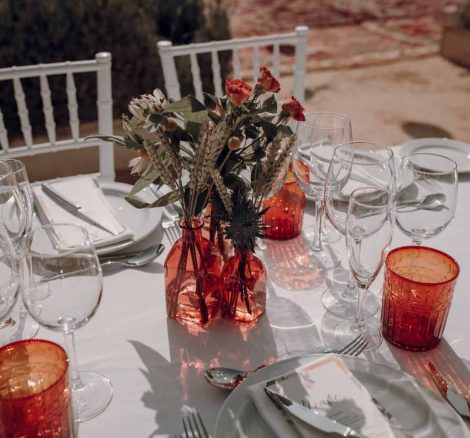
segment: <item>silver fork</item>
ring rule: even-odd
[[[174,244],[181,236],[181,231],[178,225],[177,220],[166,220],[162,222],[162,227],[168,239],[170,244]]]
[[[184,433],[179,435],[175,435],[175,438],[210,438],[209,434],[199,413],[197,412],[193,413],[182,419]]]

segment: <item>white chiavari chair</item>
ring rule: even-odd
[[[97,82],[97,105],[98,133],[112,135],[113,131],[112,97],[111,80],[111,54],[107,52],[100,52],[95,55],[95,59],[88,60],[13,67],[0,69],[0,81],[12,81],[19,119],[25,145],[11,147],[9,140],[8,130],[4,123],[2,112],[2,101],[0,97],[0,159],[17,158],[64,150],[99,146],[99,160],[100,180],[114,181],[114,154],[112,146],[106,142],[94,139],[84,139],[80,134],[80,123],[78,115],[77,96],[74,75],[82,73],[96,72]],[[39,83],[48,142],[35,143],[33,136],[22,80],[28,78],[39,78]],[[56,126],[48,78],[54,75],[66,75],[66,90],[71,138],[56,140]]]
[[[178,78],[175,58],[183,56],[189,56],[191,69],[192,79],[195,95],[199,100],[203,101],[203,93],[200,69],[197,54],[210,53],[214,89],[215,95],[220,96],[224,95],[221,74],[221,67],[219,59],[219,52],[231,51],[233,69],[232,76],[238,78],[241,74],[240,49],[252,49],[252,68],[251,77],[256,80],[260,66],[260,47],[272,47],[272,60],[271,67],[274,75],[279,78],[281,71],[281,45],[293,45],[295,49],[295,62],[287,68],[292,70],[294,81],[292,93],[299,101],[304,102],[305,92],[306,58],[308,31],[308,26],[297,26],[294,32],[274,35],[216,41],[175,46],[169,41],[161,41],[157,44],[159,53],[161,58],[167,96],[176,100],[181,98],[180,84]]]

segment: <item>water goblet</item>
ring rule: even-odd
[[[368,340],[367,351],[378,347],[382,341],[381,329],[372,322],[364,318],[364,301],[370,286],[382,267],[392,239],[393,225],[393,211],[392,192],[376,187],[362,187],[354,190],[350,196],[346,222],[346,239],[348,251],[348,259],[350,268],[358,288],[358,301],[354,320],[344,320],[335,328],[335,336],[340,345],[346,345],[353,339],[360,335]]]
[[[103,284],[101,269],[94,246],[85,228],[69,224],[54,224],[43,226],[33,231],[29,259],[29,284],[24,289],[24,301],[29,311],[39,324],[50,329],[64,332],[65,342],[70,362],[70,381],[72,386],[75,417],[76,421],[85,421],[94,417],[106,409],[112,398],[112,387],[109,379],[99,374],[91,372],[78,372],[74,341],[74,331],[87,323],[97,310],[101,297]]]
[[[444,156],[427,153],[415,153],[403,158],[398,176],[398,181],[400,188],[397,198],[396,219],[397,225],[406,235],[411,237],[413,244],[420,245],[424,241],[442,232],[454,217],[457,201],[458,181],[457,166],[454,161]]]
[[[351,124],[347,117],[332,113],[316,113],[308,115],[307,124],[294,153],[293,162],[293,169],[298,183],[307,196],[314,200],[315,210],[315,223],[311,248],[313,252],[317,270],[328,270],[333,269],[339,265],[339,259],[330,247],[322,242],[324,211],[324,196],[326,179],[330,162],[336,146],[351,140]]]
[[[327,181],[325,185],[325,209],[331,223],[341,234],[346,235],[346,223],[349,201],[352,192],[357,188],[370,186],[390,192],[394,202],[396,195],[396,179],[394,159],[391,149],[376,143],[355,141],[345,143],[336,148],[328,170]],[[357,304],[357,292],[355,282],[351,272],[345,286],[341,283],[333,283],[322,295],[322,304],[330,312],[339,318],[352,319],[355,315]],[[379,299],[372,293],[365,297],[363,312],[365,319],[372,316],[379,310]]]

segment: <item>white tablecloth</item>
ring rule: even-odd
[[[271,279],[268,289],[267,313],[254,328],[246,330],[239,325],[222,320],[214,321],[206,331],[190,333],[187,328],[167,319],[163,278],[163,263],[170,246],[160,229],[138,247],[162,241],[168,246],[166,252],[155,262],[141,269],[126,269],[105,273],[103,298],[96,314],[90,322],[76,333],[76,345],[80,369],[100,372],[111,379],[114,387],[114,397],[108,409],[98,417],[80,425],[79,438],[114,437],[131,438],[171,436],[181,429],[181,416],[196,408],[212,431],[217,413],[227,394],[208,385],[203,378],[203,371],[210,366],[221,365],[244,369],[253,369],[266,361],[292,351],[306,351],[322,344],[333,343],[332,329],[339,322],[325,311],[319,300],[327,282],[320,274],[302,268],[306,263],[305,249],[307,244],[302,237],[283,242],[267,241],[267,248],[263,256]],[[442,250],[456,258],[461,269],[443,341],[435,350],[424,353],[410,353],[391,346],[385,341],[379,349],[365,354],[368,359],[398,367],[415,376],[430,388],[434,388],[424,369],[425,358],[431,357],[446,374],[465,380],[466,386],[470,387],[469,374],[465,364],[470,358],[470,182],[461,182],[459,189],[459,202],[455,219],[445,231],[426,243]],[[41,328],[38,337],[62,342],[60,334]],[[396,228],[392,248],[411,242]],[[303,226],[312,225],[312,208],[308,205]],[[345,259],[344,237],[335,246]],[[380,290],[382,277],[380,273],[375,289]],[[302,284],[306,289],[296,291]]]

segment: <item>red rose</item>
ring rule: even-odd
[[[248,98],[251,94],[253,89],[250,85],[240,80],[236,79],[227,79],[225,85],[227,97],[228,99],[233,105],[238,106],[242,105]]]
[[[258,77],[257,82],[266,92],[272,92],[276,93],[280,91],[281,87],[279,81],[275,78],[267,67],[264,66],[260,68],[260,73]]]
[[[305,121],[304,108],[296,98],[292,96],[292,97],[285,99],[282,103],[282,110],[290,115],[294,120],[301,121]]]

